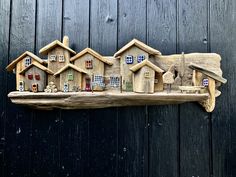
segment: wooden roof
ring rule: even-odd
[[[57,72],[53,75],[56,76],[63,72],[64,71],[69,68],[71,68],[79,72],[83,73],[88,74],[87,72],[80,68],[79,68],[76,66],[72,64],[68,64],[62,68]]]
[[[189,66],[191,69],[196,70],[208,76],[217,81],[225,84],[227,81],[226,79],[215,73],[203,67],[196,64],[191,63]]]
[[[48,73],[49,74],[54,74],[51,70],[44,66],[39,63],[33,63],[31,64],[19,73],[20,74],[25,74],[26,70],[27,71],[34,66]]]
[[[70,53],[75,54],[76,54],[76,52],[70,48],[65,45],[61,42],[57,40],[56,40],[52,42],[41,49],[40,49],[39,53],[45,55],[47,55],[47,53],[56,47],[59,46],[69,51]]]
[[[134,72],[138,71],[138,70],[144,66],[147,66],[151,68],[155,71],[159,73],[161,73],[165,71],[163,70],[146,59],[140,63],[137,64],[131,67],[130,70]]]
[[[135,45],[137,47],[145,51],[150,54],[155,55],[161,55],[161,52],[151,47],[140,41],[136,39],[133,39],[133,40],[129,42],[129,43],[124,46],[118,51],[114,54],[114,57],[117,57],[131,47]]]
[[[71,62],[76,60],[83,56],[84,55],[88,53],[90,54],[101,61],[109,65],[112,65],[113,63],[113,62],[108,60],[108,58],[104,57],[97,52],[90,48],[86,48],[80,52],[70,59]]]
[[[17,63],[27,56],[29,56],[38,62],[42,64],[45,63],[43,60],[34,54],[28,51],[25,52],[9,64],[6,68],[7,71],[11,71],[15,68]]]

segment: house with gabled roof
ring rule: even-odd
[[[114,56],[115,58],[120,60],[120,73],[122,77],[122,89],[126,91],[132,91],[133,84],[132,75],[132,71],[129,69],[132,67],[139,63],[140,63],[144,60],[149,60],[152,56],[161,55],[161,52],[155,49],[136,39],[134,39],[131,41],[114,54]]]
[[[130,69],[133,73],[133,90],[134,92],[143,93],[153,93],[156,91],[162,91],[163,89],[163,84],[162,75],[164,71],[165,70],[163,70],[149,61],[150,60],[145,59],[145,60],[131,67]]]
[[[48,57],[48,68],[55,73],[59,70],[65,66],[69,63],[70,63],[70,58],[76,54],[76,52],[70,48],[69,47],[69,39],[66,35],[65,37],[64,35],[63,42],[61,42],[58,40],[56,40],[50,43],[41,49],[40,49],[39,53],[43,55],[47,55]],[[59,80],[58,80],[53,77],[49,76],[48,80],[51,81],[53,81],[58,88],[59,86]]]
[[[19,87],[22,87],[22,83],[26,82],[25,81],[25,77],[19,73],[29,66],[34,63],[37,63],[43,65],[47,63],[40,58],[34,54],[28,51],[26,51],[17,58],[14,60],[6,67],[7,71],[15,71],[16,77],[16,90],[19,90]],[[25,85],[24,89],[28,90],[29,89],[27,85]]]
[[[59,78],[60,82],[59,83],[59,87],[58,87],[60,91],[69,92],[83,90],[90,90],[90,83],[89,86],[86,82],[86,79],[90,77],[86,71],[72,64],[68,64],[62,68],[53,75],[58,78]]]
[[[99,54],[99,53],[95,51],[90,48],[86,48],[80,52],[69,60],[76,66],[87,72],[91,77],[87,77],[86,84],[87,82],[87,87],[88,89],[90,84],[91,86],[89,87],[93,87],[93,90],[100,90],[98,91],[104,90],[105,84],[104,86],[104,81],[105,65],[113,65],[113,62]]]
[[[25,86],[28,89],[24,89],[24,91],[42,92],[46,86],[47,82],[47,75],[53,75],[53,72],[46,67],[39,63],[35,62],[35,63],[30,64],[27,68],[23,69],[19,74],[23,76],[24,76]]]

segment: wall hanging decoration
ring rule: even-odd
[[[29,106],[40,109],[51,109],[55,108],[68,109],[99,108],[121,106],[154,105],[165,104],[176,104],[195,101],[200,103],[204,107],[207,112],[212,112],[215,107],[216,98],[222,93],[218,90],[221,84],[228,81],[222,77],[222,71],[220,67],[220,63],[221,59],[220,55],[213,53],[199,53],[167,55],[162,55],[161,52],[151,47],[136,39],[134,39],[123,47],[112,56],[103,56],[89,47],[76,54],[69,46],[69,39],[66,35],[61,42],[57,40],[44,47],[38,52],[42,55],[47,56],[47,60],[42,59],[32,53],[27,51],[21,55],[7,66],[7,70],[16,74],[16,91],[11,92],[7,95],[13,103]]]

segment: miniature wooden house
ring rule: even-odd
[[[90,90],[91,87],[94,91],[97,91],[104,90],[105,84],[104,86],[104,81],[105,65],[112,65],[113,63],[105,58],[95,51],[89,48],[87,48],[82,51],[70,59],[70,61],[74,63],[74,65],[86,72],[91,77],[87,77],[85,82],[86,84],[86,90]]]
[[[60,90],[66,92],[70,92],[75,91],[84,90],[88,87],[86,84],[86,78],[89,77],[88,73],[82,69],[77,67],[76,66],[71,64],[68,64],[62,68],[57,72],[53,75],[56,77],[60,76],[59,77],[60,82],[59,89]]]
[[[207,112],[211,112],[214,110],[215,106],[216,88],[217,85],[220,85],[220,83],[226,83],[227,81],[227,80],[212,71],[209,70],[205,68],[195,64],[190,64],[189,66],[192,70],[193,68],[193,85],[196,86],[205,86],[207,89],[209,93],[209,99],[205,101],[201,102],[201,103],[205,108]],[[220,95],[219,91],[218,92]]]
[[[128,91],[132,91],[133,89],[132,73],[130,69],[130,68],[146,59],[147,61],[153,55],[161,55],[161,54],[158,50],[154,49],[140,41],[136,39],[134,39],[131,41],[114,54],[114,58],[115,57],[118,59],[120,59],[120,73],[122,77],[122,89]]]
[[[21,75],[24,77],[25,85],[28,91],[38,92],[42,92],[46,86],[47,80],[47,76],[48,74],[51,75],[53,74],[53,72],[49,70],[49,69],[42,65],[38,63],[33,63],[19,73]]]
[[[149,61],[147,60],[145,60],[140,63],[137,64],[130,68],[131,71],[134,72],[133,75],[133,88],[134,92],[145,93],[153,93],[157,90],[163,89],[162,73],[164,72],[164,71]],[[157,78],[159,79],[156,79]]]
[[[22,71],[30,65],[34,63],[38,63],[42,64],[46,63],[46,62],[39,58],[39,57],[28,51],[26,51],[16,59],[9,64],[6,69],[8,70],[6,71],[11,71],[15,70],[16,78],[16,90],[20,90],[19,88],[21,87],[21,91],[30,89],[29,88],[28,85],[24,85],[25,81],[25,77],[19,73]],[[25,88],[22,90],[22,85]]]
[[[40,54],[49,56],[48,57],[48,67],[51,71],[55,73],[65,66],[70,62],[70,59],[71,55],[75,55],[77,53],[70,48],[69,47],[69,39],[66,35],[63,39],[63,43],[59,42],[61,41],[56,40],[42,48],[39,52]],[[48,80],[51,81],[52,81],[57,85],[55,86],[59,87],[59,81],[56,77],[56,79],[50,75],[49,76]]]

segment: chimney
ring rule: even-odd
[[[63,39],[63,44],[68,47],[69,47],[69,37],[68,36],[64,36]]]

